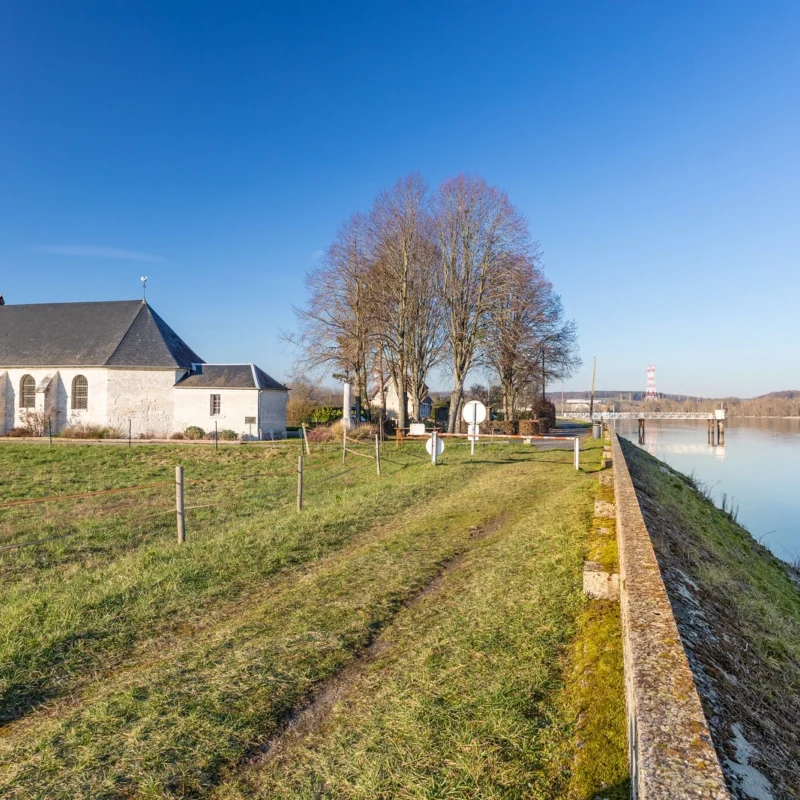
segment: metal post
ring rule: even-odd
[[[474,434],[476,433],[477,423],[477,405],[472,405],[473,416],[472,429],[473,435],[471,438],[471,456],[474,456],[474,452],[475,440]]]
[[[215,421],[215,450],[219,449],[218,448],[218,442],[219,438],[218,429],[218,423],[219,422]]]
[[[381,477],[381,461],[380,444],[379,435],[375,434],[375,455],[377,471],[377,475]]]
[[[306,424],[303,422],[301,425],[302,432],[305,445],[306,454],[310,456],[311,455],[310,450],[310,446],[307,437]]]
[[[301,453],[298,457],[297,486],[297,510],[299,513],[302,509],[303,501],[303,454]]]
[[[183,466],[176,466],[176,503],[178,543],[182,545],[185,541],[185,518],[184,495],[184,471]]]
[[[575,470],[579,470],[580,446],[580,442],[579,437],[575,437],[574,442],[574,464]]]
[[[129,420],[129,431],[128,440],[129,448],[131,445],[131,428],[132,424],[130,418]]]
[[[437,464],[437,451],[438,435],[438,431],[434,429],[431,439],[432,445],[431,461],[434,466],[438,465]]]
[[[346,462],[346,429],[343,425],[342,444],[342,463],[345,464]]]
[[[49,442],[49,446],[52,447],[52,424],[51,419],[52,418],[48,417],[48,422]]]

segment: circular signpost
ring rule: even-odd
[[[480,401],[473,400],[465,404],[462,413],[462,417],[467,424],[479,424],[485,421],[487,413],[486,408]]]
[[[426,442],[426,449],[429,455],[433,456],[434,452],[433,448],[435,443],[437,457],[443,454],[445,448],[445,444],[439,436],[431,436]]]
[[[462,414],[463,419],[468,425],[468,437],[471,447],[471,454],[474,455],[474,445],[479,437],[479,424],[485,420],[487,415],[486,407],[481,402],[473,400],[466,403],[463,409]]]

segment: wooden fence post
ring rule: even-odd
[[[574,464],[575,470],[579,470],[579,464],[580,444],[579,437],[575,437],[574,442]]]
[[[298,457],[297,484],[297,510],[299,513],[302,509],[303,501],[303,455],[302,452]]]
[[[215,421],[215,450],[218,450],[219,433],[218,432],[218,423],[219,422]]]
[[[178,543],[182,545],[185,541],[185,518],[184,495],[184,471],[183,466],[176,466],[176,507],[177,517]]]
[[[52,447],[52,421],[50,417],[48,417],[48,421],[49,441],[49,446]]]
[[[380,478],[381,474],[381,459],[380,444],[379,435],[376,434],[375,439],[375,454],[377,470],[377,474]]]
[[[346,462],[346,440],[347,438],[346,433],[346,429],[343,424],[342,452],[342,463],[345,464]]]
[[[306,454],[310,456],[311,455],[309,442],[307,438],[306,424],[303,422],[301,425]]]
[[[131,433],[132,423],[130,419],[129,420],[129,427],[128,442],[129,448],[131,445]]]

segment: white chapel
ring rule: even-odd
[[[283,438],[286,434],[286,406],[289,390],[254,364],[206,364],[144,300],[7,305],[0,295],[0,436],[15,426],[26,412],[37,411],[50,418],[54,433],[69,424],[107,425],[135,435],[167,436],[194,424],[207,431],[229,429],[246,438]]]

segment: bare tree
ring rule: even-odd
[[[430,217],[425,217],[425,235],[419,258],[415,260],[409,296],[410,312],[410,335],[408,365],[408,382],[413,418],[419,421],[421,403],[426,393],[428,376],[431,370],[442,361],[445,355],[444,340],[445,328],[440,291],[438,250],[433,239]]]
[[[398,423],[401,428],[407,426],[407,413],[410,384],[409,371],[413,359],[414,341],[420,335],[419,329],[426,321],[425,308],[414,295],[424,287],[424,265],[426,257],[426,186],[418,173],[398,181],[392,189],[382,192],[376,199],[369,217],[372,263],[370,293],[373,324],[386,365],[397,392],[399,402]]]
[[[513,260],[529,253],[530,243],[525,220],[512,205],[504,192],[489,186],[482,178],[460,175],[444,182],[433,197],[432,206],[439,247],[442,300],[445,313],[446,337],[453,373],[453,390],[451,394],[448,432],[454,432],[467,374],[473,365],[480,340],[484,333],[488,308],[494,292],[502,281],[504,270]]]
[[[516,257],[511,260],[488,305],[486,334],[482,342],[482,355],[485,362],[497,375],[501,384],[504,419],[513,419],[521,393],[532,384],[541,385],[542,380],[568,377],[577,365],[574,323],[564,321],[561,301],[541,269],[539,251],[534,249],[531,257]]]
[[[371,263],[368,258],[366,220],[363,215],[356,214],[341,226],[334,241],[324,254],[321,265],[310,273],[306,279],[308,298],[304,309],[294,309],[301,330],[298,337],[285,336],[289,341],[300,348],[301,354],[297,366],[297,372],[322,370],[343,372],[354,380],[358,407],[362,398],[367,398],[368,383],[367,366],[373,337],[368,302],[368,291]]]

